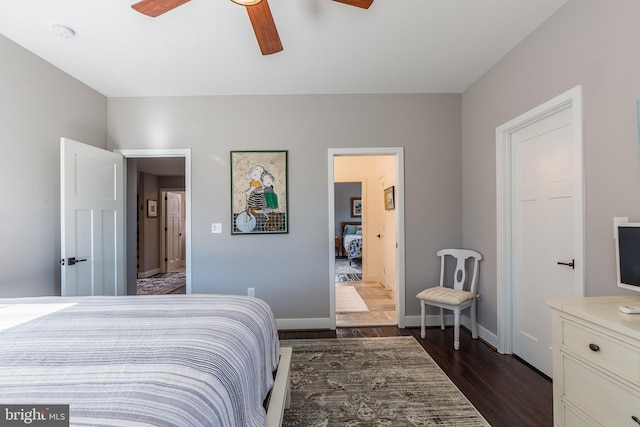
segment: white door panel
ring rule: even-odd
[[[82,295],[124,295],[124,277],[123,266],[124,238],[123,215],[124,211],[123,160],[121,155],[64,138],[61,138],[61,292],[63,296]]]
[[[166,254],[167,264],[166,271],[172,271],[181,266],[181,246],[180,242],[181,232],[181,210],[182,204],[181,195],[177,193],[167,192],[166,197]]]
[[[570,267],[558,264],[558,262],[569,262],[579,258],[580,248],[575,248],[574,229],[575,208],[574,197],[575,187],[573,166],[572,109],[567,108],[548,117],[535,122],[513,133],[513,215],[514,260],[513,267],[513,352],[547,375],[552,377],[550,312],[544,301],[550,298],[573,296],[575,271]]]

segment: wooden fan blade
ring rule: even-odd
[[[333,0],[335,1],[349,5],[362,8],[367,9],[370,7],[373,2],[373,0]]]
[[[151,17],[156,17],[169,11],[191,0],[143,0],[136,3],[131,6],[132,8],[141,13]]]
[[[254,32],[260,48],[263,55],[270,55],[282,51],[283,47],[280,40],[275,23],[268,4],[267,0],[264,0],[256,5],[246,7]]]

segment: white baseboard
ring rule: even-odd
[[[478,324],[478,337],[480,338],[495,348],[497,348],[497,341],[498,343],[497,335],[482,326],[483,325]],[[405,327],[420,327],[420,315],[416,316],[405,316]],[[428,315],[426,318],[426,326],[431,327],[435,326],[440,327],[440,315]],[[469,317],[461,314],[461,325],[471,330],[471,323]],[[445,325],[449,326],[454,324],[453,314],[449,315],[445,315]]]
[[[305,318],[303,319],[276,319],[276,325],[279,330],[302,330],[325,329],[331,329],[331,318]],[[478,324],[478,336],[490,345],[497,348],[497,335]],[[420,327],[420,316],[405,316],[405,327]],[[426,319],[426,325],[430,327],[440,325],[440,315],[429,315]],[[461,315],[461,324],[470,330],[470,320],[467,316]],[[445,315],[445,325],[453,325],[453,315]]]
[[[156,268],[151,270],[143,272],[138,272],[137,274],[137,278],[140,279],[148,278],[161,273],[161,269],[160,268]]]
[[[384,279],[381,281],[380,282],[386,290],[390,292],[394,292],[395,294],[396,290]]]
[[[276,319],[276,323],[277,329],[282,330],[307,330],[312,329],[331,329],[331,318],[305,318],[303,319]]]

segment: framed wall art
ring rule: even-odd
[[[385,189],[384,192],[385,209],[388,210],[393,210],[395,207],[395,197],[394,186],[392,186]]]
[[[361,198],[351,198],[351,217],[354,218],[358,217],[362,217],[362,202]]]
[[[157,207],[157,200],[149,200],[151,199],[147,200],[147,217],[152,218],[154,218],[158,216]]]
[[[230,151],[231,187],[231,203],[232,215],[231,234],[269,234],[288,233],[288,151]]]

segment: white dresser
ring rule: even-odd
[[[624,314],[617,308],[622,305],[640,305],[640,296],[596,297],[551,300],[546,303],[552,308],[554,427],[596,426],[627,427],[640,427],[640,314]]]

